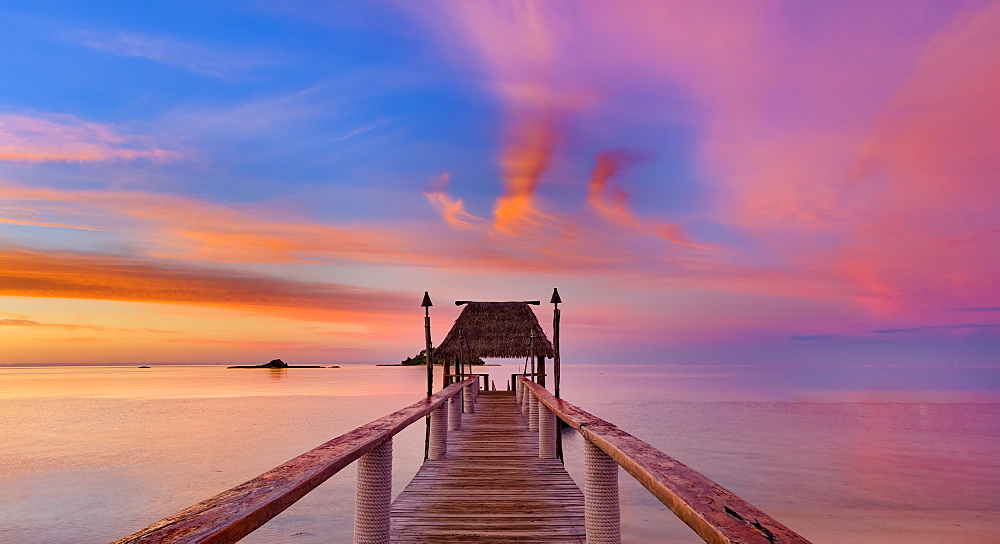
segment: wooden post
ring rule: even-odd
[[[561,301],[557,288],[554,288],[553,294],[550,302],[554,304],[553,325],[553,345],[554,353],[553,362],[554,384],[554,394],[556,398],[560,398],[560,380],[561,374],[560,361],[560,320],[561,312],[558,306]]]
[[[470,384],[463,388],[464,401],[464,405],[465,413],[470,413],[470,414],[475,412],[475,393],[474,388],[477,386],[474,384]]]
[[[427,366],[427,395],[430,396],[433,394],[433,368],[432,351],[431,328],[429,313],[429,308],[432,304],[429,294],[425,290],[424,298],[422,304],[425,310],[425,358]]]
[[[429,308],[432,304],[429,294],[426,290],[421,305],[425,310],[425,317],[424,321],[425,331],[425,360],[427,367],[427,396],[433,395],[433,368],[432,351],[431,328],[429,313]],[[424,459],[428,459],[429,450],[431,423],[430,416],[425,418],[425,438]]]
[[[392,438],[388,438],[381,444],[358,460],[355,522],[353,544],[389,544],[392,471]]]
[[[527,418],[530,412],[529,399],[531,395],[530,391],[527,387],[522,384],[523,390],[521,398],[522,400],[521,408],[522,414]]]
[[[443,383],[442,388],[446,387],[451,384],[451,378],[448,377],[452,372],[451,362],[450,358],[444,358],[444,368]]]
[[[434,410],[431,415],[431,425],[429,451],[428,458],[433,460],[438,459],[444,459],[447,453],[447,432],[448,422],[447,405],[443,402],[439,407]]]
[[[546,383],[546,374],[545,355],[538,355],[537,358],[538,377],[538,381],[539,385],[545,387]]]
[[[451,397],[448,402],[449,408],[448,431],[458,431],[462,430],[462,394],[461,392]]]
[[[529,430],[533,432],[537,432],[539,428],[538,426],[539,402],[537,397],[533,392],[528,392],[529,399]]]
[[[539,401],[538,406],[538,424],[539,432],[538,457],[542,459],[551,459],[556,457],[556,448],[557,420],[555,414],[547,407]]]
[[[528,359],[530,360],[531,368],[531,380],[537,383],[536,366],[536,362],[534,354],[534,347],[533,343],[535,338],[534,330],[532,330],[529,337],[529,354]]]
[[[560,325],[561,311],[558,306],[562,302],[557,288],[554,288],[550,302],[554,304],[553,323],[553,345],[554,355],[553,359],[554,389],[554,396],[561,399],[561,367],[560,344]],[[556,420],[556,455],[562,461],[564,457],[563,453],[562,434],[559,430],[562,428],[562,420]]]
[[[618,489],[618,464],[598,447],[588,440],[584,439],[585,484],[584,488],[585,502],[585,518],[586,540],[587,544],[621,544],[620,511]]]

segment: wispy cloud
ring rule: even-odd
[[[329,318],[383,314],[393,314],[412,302],[407,295],[327,283],[305,282],[203,267],[164,264],[152,260],[105,255],[17,250],[0,251],[0,273],[5,279],[0,286],[0,296],[14,296],[186,304],[238,308],[265,314],[279,314],[289,316],[325,316]],[[33,326],[43,325],[27,320],[4,320],[8,325]]]
[[[84,162],[143,159],[158,161],[174,160],[180,157],[180,153],[159,148],[152,138],[146,136],[123,134],[120,128],[110,125],[84,121],[70,115],[49,114],[42,116],[34,116],[0,113],[0,161],[43,162]]]
[[[447,224],[453,227],[469,230],[483,230],[488,227],[488,223],[483,219],[468,213],[465,209],[462,199],[453,197],[444,191],[450,181],[450,173],[444,172],[431,183],[431,190],[423,194],[435,210]]]
[[[825,334],[798,335],[796,335],[789,337],[793,340],[800,341],[832,340],[838,337],[838,335],[830,333]]]
[[[874,330],[869,332],[880,334],[905,334],[929,331],[960,331],[964,330],[968,331],[983,330],[993,331],[994,330],[1000,330],[1000,324],[986,323],[962,323],[960,324],[936,325],[930,325],[902,328],[897,328]]]
[[[611,185],[612,179],[624,168],[639,158],[622,150],[599,152],[596,157],[596,163],[589,181],[588,203],[606,220],[616,225],[628,228],[641,233],[656,235],[676,244],[702,249],[705,247],[693,243],[684,235],[682,227],[678,224],[662,222],[638,217],[627,207],[628,194],[619,187]]]
[[[995,307],[978,307],[960,308],[955,311],[962,312],[974,312],[972,313],[981,312],[1000,312],[1000,306]]]
[[[32,320],[22,319],[0,319],[0,326],[12,326],[35,327],[50,327],[71,330],[83,329],[102,330],[106,330],[102,327],[87,325],[68,324],[48,323],[44,323]]]
[[[234,50],[228,46],[221,46],[178,39],[152,36],[133,33],[112,33],[84,32],[74,37],[73,41],[85,47],[119,56],[144,59],[201,75],[222,79],[238,79],[244,77],[250,69],[275,63],[274,54],[263,51]]]

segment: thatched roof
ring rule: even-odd
[[[434,351],[435,362],[442,362],[446,358],[454,358],[459,355],[460,335],[464,336],[466,355],[483,358],[523,358],[528,356],[529,352],[551,358],[555,355],[552,345],[545,335],[534,313],[526,302],[468,302],[443,342]],[[535,336],[534,340],[529,340],[533,330]]]

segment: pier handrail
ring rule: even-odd
[[[648,490],[705,541],[711,544],[739,543],[744,544],[810,544],[807,540],[757,508],[702,474],[672,458],[656,448],[609,423],[552,394],[543,387],[522,377],[518,377],[524,386],[546,407],[560,419],[578,431],[586,441],[600,449]]]
[[[335,438],[256,477],[116,541],[111,544],[166,543],[229,543],[236,542],[274,517],[342,469],[378,447],[411,424],[432,413],[448,400],[476,381],[475,377],[451,385],[406,407]]]

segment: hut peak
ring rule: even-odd
[[[554,350],[530,306],[533,301],[488,302],[476,302],[468,301],[442,343],[434,352],[436,357],[455,357],[459,355],[461,345],[464,344],[467,355],[482,358],[522,358],[532,355],[550,357],[554,356]]]

